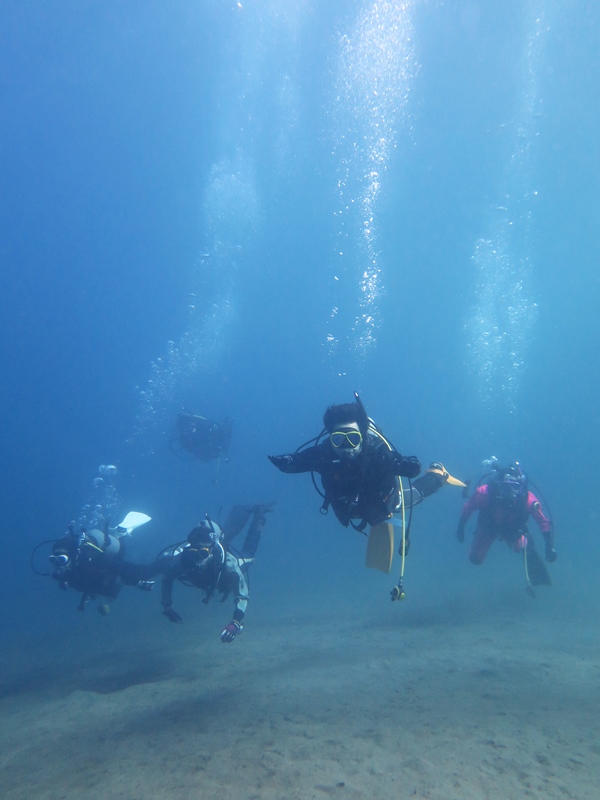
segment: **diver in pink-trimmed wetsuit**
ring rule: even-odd
[[[469,557],[472,563],[477,565],[482,564],[493,542],[497,539],[504,540],[516,553],[527,547],[529,553],[534,550],[534,542],[527,529],[527,523],[530,516],[535,520],[545,540],[545,555],[547,563],[555,561],[557,554],[554,548],[554,538],[552,522],[543,513],[540,501],[532,492],[528,491],[527,479],[517,464],[504,469],[494,465],[489,481],[478,487],[463,507],[456,533],[459,542],[463,542],[465,537],[464,530],[466,523],[474,511],[478,511],[477,527],[469,553]]]

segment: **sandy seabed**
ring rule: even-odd
[[[378,614],[368,610],[351,620],[341,611],[290,617],[262,614],[232,646],[220,644],[215,615],[183,626],[158,625],[156,634],[92,633],[85,642],[71,639],[63,648],[43,646],[6,653],[1,672],[2,699],[0,796],[5,800],[118,799],[302,800],[330,798],[428,798],[432,800],[501,799],[517,798],[595,800],[600,796],[600,662],[595,628],[507,610],[502,614],[472,613],[469,618],[448,611],[420,611],[390,603]],[[91,631],[105,620],[90,618]]]

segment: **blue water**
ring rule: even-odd
[[[213,515],[237,502],[278,501],[256,568],[253,593],[285,615],[288,580],[298,589],[288,602],[295,607],[310,586],[326,598],[329,585],[351,614],[357,588],[389,605],[387,580],[359,568],[364,554],[360,537],[321,517],[308,477],[283,477],[267,461],[266,454],[287,452],[319,432],[324,408],[360,392],[368,411],[403,453],[443,462],[458,477],[476,479],[487,456],[520,461],[547,497],[555,518],[559,559],[552,569],[564,599],[581,592],[596,604],[597,481],[600,295],[598,223],[600,8],[585,0],[473,0],[469,2],[221,2],[6,2],[0,8],[2,114],[0,121],[1,192],[0,401],[2,424],[3,629],[8,643],[58,632],[64,625],[99,626],[93,609],[77,618],[76,601],[29,570],[29,554],[38,541],[59,536],[90,499],[99,464],[117,465],[118,514],[145,510],[154,520],[131,542],[130,557],[147,561],[164,545],[182,538],[206,510]],[[461,503],[458,490],[448,489],[414,513],[412,603],[461,595],[461,584],[485,592],[486,579],[521,593],[520,566],[490,555],[483,580],[452,537]],[[234,418],[233,447],[215,485],[215,465],[178,461],[166,446],[178,410],[183,407],[215,419]],[[136,612],[126,588],[114,608],[122,625],[133,624]],[[147,597],[146,627],[164,624],[155,595]],[[444,586],[428,576],[461,575]]]

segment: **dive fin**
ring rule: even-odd
[[[551,578],[546,566],[541,557],[535,549],[528,545],[527,548],[527,566],[530,582],[532,586],[537,586],[541,585],[552,586]]]
[[[131,534],[133,530],[151,520],[151,517],[141,512],[129,512],[120,524],[114,529],[114,533],[118,536],[126,536]]]
[[[467,484],[464,482],[450,475],[441,462],[434,462],[426,472],[427,473],[433,473],[442,477],[445,483],[463,488],[467,488]]]
[[[391,570],[394,550],[394,525],[389,521],[384,521],[370,528],[367,546],[365,562],[366,567],[376,569],[384,573],[389,574]]]
[[[467,484],[464,482],[460,480],[455,478],[449,474],[446,480],[446,483],[450,485],[465,488],[467,488]]]

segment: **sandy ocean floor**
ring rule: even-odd
[[[342,613],[289,618],[264,611],[233,645],[221,645],[217,634],[222,610],[181,626],[161,625],[133,640],[123,625],[110,633],[93,633],[104,620],[89,619],[90,636],[84,641],[72,638],[59,648],[42,644],[6,654],[2,667],[0,796],[6,800],[81,798],[259,800],[374,798],[450,800],[518,798],[596,800],[600,795],[600,662],[596,629],[546,618],[536,611],[521,615],[511,608],[488,617],[480,608],[466,617],[447,608],[422,610],[390,604],[382,611],[366,610],[355,620]]]

